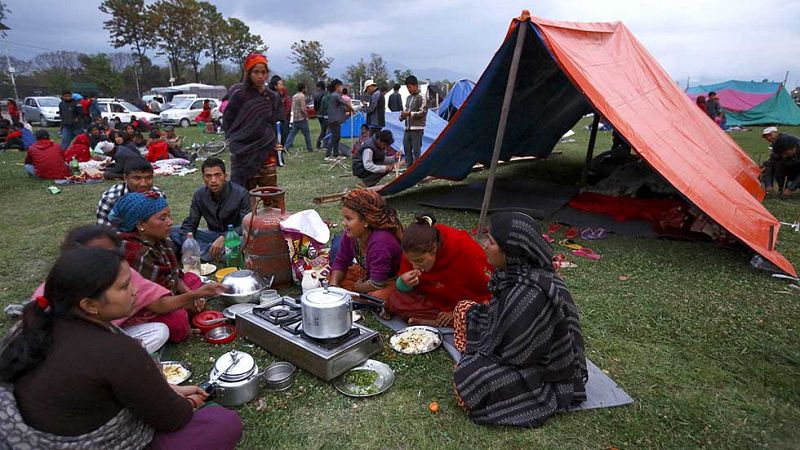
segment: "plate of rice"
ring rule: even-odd
[[[390,346],[396,351],[403,354],[416,355],[427,353],[438,349],[442,342],[442,335],[436,328],[427,326],[411,326],[400,330],[390,338]]]
[[[182,383],[189,379],[192,373],[188,364],[180,361],[161,361],[161,371],[169,385],[177,385]]]

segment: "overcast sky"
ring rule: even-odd
[[[788,69],[790,88],[800,84],[800,0],[725,0],[675,0],[668,2],[613,0],[561,0],[513,1],[433,0],[378,1],[342,0],[312,1],[212,0],[226,17],[236,17],[242,20],[270,46],[268,54],[273,69],[284,74],[294,70],[288,59],[291,43],[303,39],[321,41],[327,55],[335,59],[329,75],[340,77],[345,66],[373,52],[381,54],[391,69],[443,69],[477,80],[502,41],[511,19],[527,7],[536,16],[552,19],[575,21],[623,21],[672,77],[683,85],[690,76],[692,85],[729,79],[782,81]],[[89,53],[112,52],[102,21],[109,17],[98,10],[99,0],[5,0],[11,12],[6,24],[12,28],[8,35],[10,55],[26,59],[46,50],[71,50]]]

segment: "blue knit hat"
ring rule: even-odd
[[[119,231],[128,232],[133,231],[138,223],[147,220],[153,215],[167,207],[168,203],[166,199],[158,193],[154,191],[150,191],[145,193],[130,193],[124,196],[117,201],[109,215],[109,220],[118,227]]]

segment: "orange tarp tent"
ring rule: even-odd
[[[382,194],[391,194],[412,186],[427,176],[455,179],[465,178],[473,164],[490,162],[492,144],[496,135],[502,100],[517,33],[526,33],[500,159],[506,160],[513,156],[547,156],[560,137],[584,114],[592,109],[604,116],[650,166],[659,173],[691,202],[748,246],[787,273],[796,276],[794,266],[775,249],[780,222],[760,204],[764,194],[758,180],[759,168],[737,144],[693,103],[622,23],[587,23],[559,22],[534,17],[514,20],[501,47],[469,96],[450,123],[428,150],[406,173],[382,189]]]

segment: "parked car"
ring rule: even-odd
[[[43,127],[60,124],[60,118],[58,108],[61,99],[57,97],[41,96],[36,97],[25,97],[22,107],[22,117],[24,121],[31,122],[37,122]]]
[[[160,119],[159,115],[153,114],[143,111],[139,108],[131,103],[126,101],[117,99],[99,98],[96,103],[101,112],[101,116],[108,119],[110,121],[114,121],[118,123],[129,123],[132,115],[138,118],[144,118],[152,124],[158,123]]]
[[[192,98],[185,99],[176,103],[169,109],[160,114],[160,120],[163,125],[179,125],[185,128],[193,124],[195,119],[202,111],[204,101],[208,100],[212,109],[211,115],[214,120],[219,119],[222,115],[219,111],[220,100],[210,98]]]

